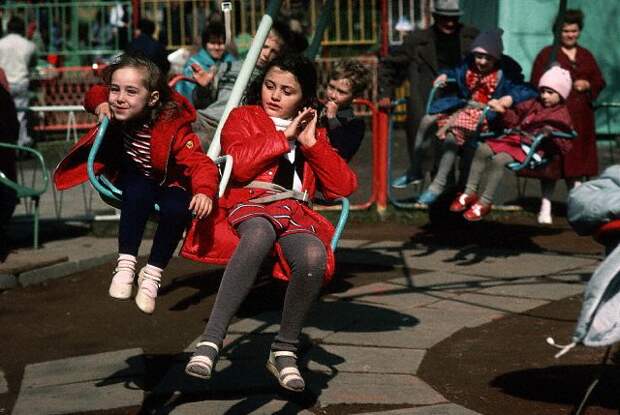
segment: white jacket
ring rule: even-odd
[[[28,80],[29,66],[30,62],[35,51],[35,44],[21,35],[13,33],[10,33],[0,39],[0,66],[5,72],[9,83],[13,84]]]

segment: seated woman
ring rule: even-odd
[[[432,103],[429,114],[436,119],[439,129],[436,137],[444,141],[443,152],[436,175],[428,189],[420,195],[417,202],[428,205],[433,204],[446,187],[448,175],[456,159],[458,150],[467,140],[476,137],[479,120],[483,112],[483,107],[487,105],[492,109],[483,125],[485,131],[495,116],[494,111],[500,111],[522,101],[536,96],[536,91],[524,82],[521,68],[518,63],[508,56],[503,54],[502,29],[497,29],[480,33],[472,43],[471,52],[459,66],[452,70],[446,71],[435,80],[436,85],[445,84],[448,78],[456,79],[459,94],[441,98]],[[427,116],[420,122],[425,125],[429,122]],[[421,126],[418,134],[424,134],[425,129]],[[421,140],[416,138],[416,148]],[[419,154],[415,161],[421,162]]]
[[[512,131],[498,139],[491,139],[479,144],[475,153],[464,193],[458,195],[449,208],[454,212],[464,212],[464,219],[471,221],[477,221],[490,212],[494,194],[502,178],[505,166],[515,161],[524,162],[527,156],[522,146],[529,150],[528,145],[532,144],[532,137],[541,133],[551,136],[549,140],[542,143],[539,156],[555,153],[566,153],[572,144],[565,138],[553,138],[553,131],[567,133],[573,132],[570,115],[566,106],[566,99],[571,90],[572,82],[569,72],[557,66],[551,68],[539,79],[539,97],[518,104],[515,108],[502,111],[501,118],[502,126]],[[486,162],[490,160],[490,169],[485,190],[479,200],[477,193]]]
[[[284,388],[295,391],[303,391],[305,384],[296,364],[300,333],[307,314],[323,283],[331,278],[334,270],[334,256],[329,243],[335,229],[326,219],[311,209],[309,203],[318,187],[327,199],[349,196],[357,188],[357,178],[347,164],[330,145],[325,129],[317,128],[316,97],[317,74],[312,62],[302,56],[284,55],[268,63],[264,73],[253,81],[246,97],[248,105],[233,109],[223,128],[221,139],[223,153],[234,156],[230,187],[220,201],[215,227],[195,222],[181,254],[191,259],[214,263],[228,262],[208,324],[186,369],[188,375],[209,379],[231,320],[250,291],[262,262],[269,255],[275,252],[277,259],[273,276],[289,280],[284,301],[280,330],[271,347],[267,366]]]

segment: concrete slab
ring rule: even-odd
[[[360,303],[376,304],[398,310],[404,310],[413,307],[423,306],[438,301],[435,297],[408,287],[401,285],[396,285],[383,282],[379,282],[354,288],[341,293],[331,294],[330,297],[334,297],[346,300],[354,300]]]
[[[225,400],[205,400],[198,402],[194,402],[181,405],[168,412],[171,415],[193,415],[216,414],[257,414],[291,413],[305,415],[312,415],[313,412],[306,410],[292,402],[281,400],[273,395],[250,395],[243,399]]]
[[[364,296],[369,295],[391,293],[397,290],[403,288],[393,284],[385,282],[378,282],[351,288],[344,292],[328,294],[330,295],[327,297],[335,297],[341,299],[357,299]]]
[[[598,261],[591,258],[583,258],[571,256],[524,253],[513,251],[486,249],[475,246],[470,246],[460,250],[450,249],[425,250],[419,249],[402,250],[405,263],[408,268],[452,272],[469,275],[486,276],[497,278],[526,277],[542,276],[559,273],[564,271],[591,266]]]
[[[17,286],[17,280],[15,276],[11,274],[5,273],[0,273],[0,289],[6,289],[13,288]]]
[[[386,312],[392,310],[385,310],[375,315],[369,315],[355,323],[351,327],[328,336],[322,341],[327,344],[344,345],[356,345],[418,349],[428,349],[437,343],[448,337],[464,327],[475,327],[490,321],[489,313],[468,313],[461,311],[456,312],[449,309],[443,309],[439,310],[429,307],[411,308],[405,313],[399,313],[394,310],[392,315]]]
[[[444,301],[437,302],[427,307],[429,309],[436,309],[438,310],[465,313],[479,313],[481,312],[494,314],[521,313],[526,311],[548,303],[546,300],[503,296],[487,294],[470,293],[467,293],[451,298],[446,297]]]
[[[268,312],[263,312],[253,317],[240,320],[235,323],[230,325],[229,328],[228,333],[233,334],[256,333],[276,333],[279,329],[279,325],[281,318],[281,311],[266,311]]]
[[[487,278],[456,273],[439,271],[441,272],[435,272],[413,273],[409,275],[388,280],[386,283],[413,288],[423,292],[456,292],[456,293],[479,290],[490,280]]]
[[[432,405],[419,407],[407,408],[389,411],[375,412],[364,412],[359,415],[480,415],[480,414],[461,406],[454,404],[441,404],[439,405]]]
[[[379,266],[402,267],[404,264],[399,250],[375,250],[369,249],[357,248],[355,249],[339,249],[336,254],[337,260],[338,262],[359,264],[373,266]]]
[[[403,247],[408,241],[388,240],[373,242],[363,245],[363,248],[368,249],[399,249]]]
[[[140,386],[145,375],[145,367],[142,349],[130,349],[119,351],[64,359],[30,365],[26,366],[20,392],[13,411],[13,415],[28,415],[32,414],[45,415],[92,411],[140,405],[143,400],[143,392]]]
[[[528,278],[526,279],[519,279],[513,282],[500,283],[499,285],[480,290],[478,293],[506,296],[512,296],[536,299],[557,300],[584,292],[585,285],[580,282],[554,282],[544,278]]]
[[[259,360],[218,360],[212,378],[207,380],[196,378],[185,374],[184,370],[189,358],[189,354],[186,357],[174,362],[169,370],[152,392],[157,395],[170,395],[177,393],[187,395],[208,396],[212,399],[226,399],[232,394],[246,394],[251,390],[263,390],[273,388],[274,393],[279,388],[277,381],[265,367],[266,357]]]
[[[310,390],[318,395],[321,406],[342,403],[402,404],[426,405],[446,403],[446,399],[423,381],[415,376],[407,375],[351,373],[338,373],[335,377],[326,375],[321,372],[311,372],[306,378],[306,382]]]
[[[341,249],[353,249],[361,247],[371,242],[371,241],[367,240],[349,239],[340,239],[338,242],[338,248]]]
[[[328,336],[323,340],[325,344],[344,345],[356,345],[418,349],[426,349],[454,333],[471,320],[471,316],[456,316],[452,319],[446,318],[453,313],[440,313],[435,310],[417,308],[411,310],[409,315],[393,311],[392,314],[385,312],[369,315],[355,323],[344,331],[340,331]]]
[[[403,318],[401,314],[378,305],[343,301],[320,301],[313,306],[302,332],[312,339],[323,339],[337,331],[345,330],[359,320],[365,320],[370,316],[380,317],[385,316],[393,316],[397,319]],[[261,313],[254,317],[241,320],[230,326],[229,334],[274,334],[278,332],[281,314],[278,310]]]
[[[316,304],[311,311],[303,331],[307,335],[312,339],[324,340],[329,336],[337,332],[347,332],[351,330],[357,331],[361,329],[354,325],[364,322],[368,322],[364,329],[373,332],[381,332],[388,328],[393,327],[412,326],[418,322],[409,315],[392,310],[387,307],[374,304],[368,304],[360,302],[336,301],[323,301]]]
[[[415,375],[425,354],[425,350],[349,346],[343,346],[323,344],[312,348],[300,363],[312,371],[319,371],[328,373],[332,372],[345,373],[343,372],[364,373],[403,374]]]

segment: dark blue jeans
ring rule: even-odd
[[[148,218],[154,211],[154,203],[158,204],[160,209],[158,214],[159,222],[155,233],[148,263],[162,269],[166,267],[174,252],[191,217],[191,212],[188,210],[191,194],[180,187],[163,187],[153,180],[132,169],[125,169],[123,172],[121,185],[123,192],[119,230],[119,253],[137,256],[138,251]]]

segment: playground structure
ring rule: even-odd
[[[110,3],[91,1],[81,3],[53,1],[42,3],[25,3],[11,1],[0,7],[7,17],[13,13],[32,18],[40,29],[38,36],[49,61],[47,66],[40,67],[34,75],[39,87],[29,109],[36,119],[34,126],[35,138],[42,151],[46,146],[65,148],[77,139],[80,132],[95,125],[95,118],[81,109],[82,98],[90,86],[98,81],[98,66],[52,66],[54,55],[58,62],[67,62],[72,55],[86,61],[100,58],[107,50],[93,43],[97,38],[90,35],[80,38],[81,20],[101,14]],[[430,0],[366,0],[358,7],[351,7],[345,0],[332,0],[332,5],[336,18],[325,24],[325,31],[320,37],[312,39],[313,45],[321,50],[316,61],[323,86],[326,82],[325,76],[342,51],[376,50],[380,55],[386,53],[389,46],[402,42],[404,32],[396,29],[397,22],[406,21],[417,29],[430,25]],[[364,97],[355,103],[356,114],[367,118],[371,133],[370,146],[372,175],[367,182],[370,188],[368,197],[352,204],[352,209],[367,209],[374,206],[380,214],[385,211],[390,200],[398,207],[405,207],[388,198],[388,180],[391,170],[389,144],[393,130],[390,121],[400,122],[404,119],[399,113],[403,106],[390,114],[374,106],[378,96],[377,74],[378,60],[375,54],[354,57],[370,67],[374,77]],[[173,26],[175,17],[194,29],[187,37],[189,42],[196,35],[205,16],[216,10],[219,2],[187,0],[174,3],[181,5],[176,15],[172,3],[160,0],[118,1],[126,9],[129,22],[135,23],[140,16],[155,18],[160,31]],[[259,19],[266,9],[266,0],[232,1],[231,22],[234,34],[255,33],[258,28]],[[602,124],[602,132],[610,135],[616,132],[614,126],[617,103],[601,101],[599,113],[608,121]],[[66,41],[67,48],[59,49],[50,36],[54,29],[54,20],[45,20],[45,16],[62,17],[83,16],[77,19],[69,19],[71,24],[62,27],[59,36]],[[307,11],[307,26],[313,27],[321,22],[319,11],[323,2],[312,0]],[[284,15],[293,16],[299,12],[298,1],[283,0],[277,8]],[[77,38],[84,49],[71,48]],[[116,32],[111,49],[120,41]],[[56,163],[47,161],[46,151],[43,152],[50,168]],[[368,22],[371,17],[382,25]],[[129,23],[127,36],[129,40],[131,27]],[[171,47],[186,45],[169,43]],[[183,32],[184,24],[178,29]]]

